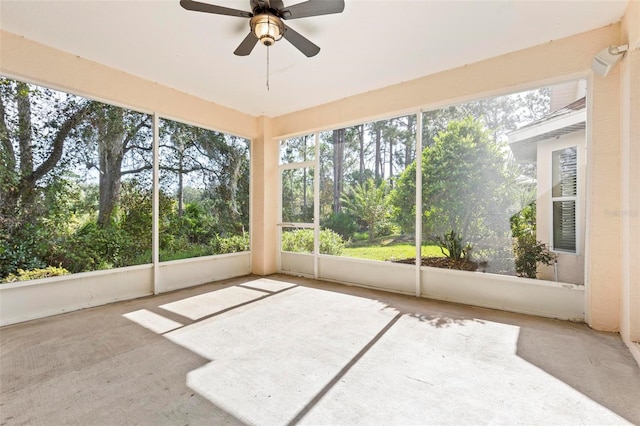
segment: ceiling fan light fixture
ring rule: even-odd
[[[261,43],[266,46],[270,46],[282,38],[285,29],[282,20],[276,16],[266,13],[262,13],[251,18],[250,23],[251,30]]]

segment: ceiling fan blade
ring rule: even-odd
[[[289,27],[285,25],[285,30],[283,36],[286,39],[295,47],[303,53],[306,57],[312,57],[318,54],[320,50],[320,48],[309,40]]]
[[[321,15],[339,13],[343,12],[345,5],[344,0],[310,0],[280,9],[279,10],[282,19],[295,19]]]
[[[270,0],[271,7],[274,9],[279,10],[283,9],[284,8],[284,4],[282,0]]]
[[[250,32],[240,44],[234,52],[235,55],[240,56],[245,56],[249,55],[257,43],[259,39],[252,33],[254,32]]]
[[[192,0],[180,0],[180,5],[186,10],[210,13],[215,14],[248,18],[250,18],[254,15],[250,12],[229,8],[196,1]]]

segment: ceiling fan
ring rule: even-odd
[[[193,0],[180,0],[180,4],[183,8],[188,10],[223,15],[249,18],[250,31],[234,52],[235,55],[242,56],[249,55],[259,40],[264,46],[270,46],[283,37],[287,40],[307,57],[315,56],[320,50],[318,46],[285,24],[283,20],[295,19],[329,14],[340,13],[344,10],[344,0],[311,0],[285,7],[282,0],[250,0],[251,12],[204,3]]]

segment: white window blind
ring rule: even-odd
[[[552,172],[553,176],[552,183],[553,239],[553,249],[558,250],[576,253],[576,209],[577,187],[577,147],[571,147],[552,152]]]

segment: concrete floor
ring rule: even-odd
[[[640,369],[616,334],[596,332],[584,325],[434,301],[299,278],[278,275],[267,278],[245,277],[157,296],[57,316],[0,329],[0,423],[10,425],[128,425],[209,425],[232,424],[282,425],[291,424],[330,425],[524,424],[528,425],[617,424],[640,423]]]

